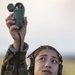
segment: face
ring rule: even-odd
[[[57,75],[58,71],[58,67],[59,63],[58,56],[56,52],[48,49],[43,49],[45,50],[40,51],[36,58],[35,59],[35,63],[34,67],[35,65],[34,70],[34,75]]]

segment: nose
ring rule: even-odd
[[[45,67],[50,68],[51,68],[51,64],[48,60],[45,64]]]

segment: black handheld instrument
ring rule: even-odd
[[[11,2],[7,7],[10,12],[14,12],[14,15],[13,16],[15,21],[15,25],[16,25],[21,28],[22,27],[23,27],[24,20],[24,16],[25,10],[24,5],[21,3],[17,3],[16,2],[15,7]]]

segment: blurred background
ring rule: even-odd
[[[24,4],[25,8],[25,16],[27,16],[28,21],[27,34],[25,40],[29,45],[29,49],[27,55],[31,53],[33,51],[38,47],[41,45],[47,45],[47,44],[52,46],[56,48],[60,53],[63,57],[63,65],[64,63],[63,71],[63,75],[75,75],[75,70],[74,72],[75,68],[75,0],[13,0],[15,1],[9,0],[0,0],[0,69],[1,67],[2,61],[5,54],[9,46],[9,45],[13,43],[13,40],[10,35],[7,27],[5,21],[6,17],[11,13],[7,10],[7,6],[9,3],[13,3],[14,5],[18,2],[22,2]]]

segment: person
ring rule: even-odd
[[[15,25],[15,21],[12,19],[14,19],[13,17],[13,13],[11,13],[6,19],[6,24],[13,39],[13,44],[9,46],[9,47],[4,58],[1,70],[1,75],[62,75],[62,67],[63,69],[62,61],[62,57],[60,53],[53,47],[48,45],[44,45],[39,47],[30,54],[27,58],[31,59],[30,60],[30,64],[28,69],[27,66],[28,66],[26,60],[26,55],[29,45],[25,42],[24,42],[26,34],[28,21],[27,22],[27,17],[24,17],[24,24],[22,28],[19,28],[19,27]]]

